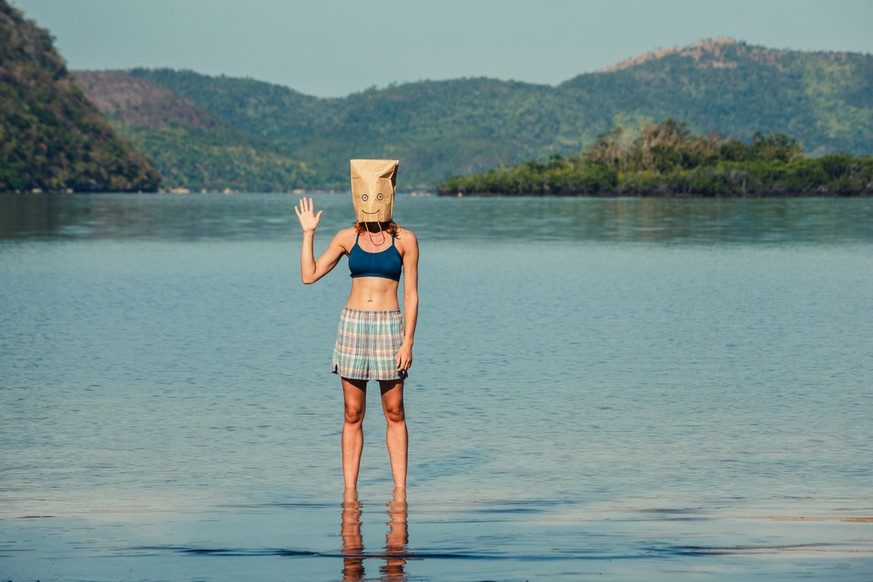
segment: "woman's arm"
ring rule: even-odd
[[[300,266],[301,272],[301,278],[304,284],[311,284],[317,281],[334,268],[345,251],[340,241],[342,233],[338,233],[331,242],[328,248],[318,259],[314,259],[314,236],[323,211],[314,214],[312,198],[303,198],[295,209],[303,231]]]
[[[403,342],[397,354],[397,371],[405,371],[412,365],[412,349],[417,321],[419,300],[418,295],[418,266],[419,252],[417,239],[413,233],[404,229],[402,233],[403,243],[403,294],[404,316],[404,335]]]

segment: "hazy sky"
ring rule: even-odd
[[[208,74],[247,77],[282,84],[314,96],[342,96],[371,87],[421,80],[482,76],[554,84],[656,48],[687,45],[703,39],[726,36],[771,48],[873,52],[873,0],[357,0],[8,0],[56,37],[56,44],[71,69],[124,69],[138,66],[184,68]]]

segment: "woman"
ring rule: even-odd
[[[392,219],[397,160],[351,160],[352,192],[357,221],[351,228],[340,230],[333,238],[327,250],[316,260],[313,253],[314,237],[322,212],[314,213],[312,199],[301,199],[295,210],[303,230],[301,261],[301,276],[304,284],[312,284],[331,271],[343,255],[348,257],[352,280],[351,291],[342,313],[333,360],[334,372],[340,374],[344,398],[345,416],[342,434],[342,464],[346,490],[356,488],[363,442],[362,424],[366,406],[366,388],[368,380],[377,380],[380,386],[383,411],[387,422],[386,438],[395,488],[406,488],[408,438],[403,403],[404,380],[412,363],[412,350],[418,312],[417,271],[418,263],[418,243],[412,232],[395,224]],[[403,313],[398,302],[399,281],[403,277]]]

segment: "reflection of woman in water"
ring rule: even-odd
[[[357,492],[352,489],[346,489],[343,496],[341,526],[342,552],[344,556],[343,565],[343,580],[361,580],[365,575],[363,560],[363,553],[364,549],[361,532],[361,504],[358,499]]]
[[[405,489],[395,489],[392,499],[387,505],[388,523],[384,552],[380,557],[385,561],[379,568],[383,580],[406,580],[405,567],[408,554],[407,550],[408,536],[408,509]],[[364,557],[375,557],[376,554],[365,555],[361,527],[362,506],[355,490],[346,489],[344,493],[342,506],[341,531],[343,562],[343,580],[363,580],[365,576]]]
[[[303,231],[301,259],[301,277],[305,284],[314,283],[333,269],[343,255],[347,256],[352,279],[351,291],[341,316],[333,360],[334,372],[340,374],[344,397],[345,417],[342,434],[342,459],[345,488],[356,488],[363,444],[362,424],[366,406],[366,388],[368,380],[377,380],[380,386],[383,411],[387,422],[386,438],[395,488],[406,488],[408,440],[403,401],[404,380],[412,361],[412,350],[418,310],[418,245],[414,233],[395,224],[392,219],[394,191],[397,162],[390,160],[352,160],[352,190],[357,220],[353,227],[340,230],[333,238],[325,252],[316,261],[313,251],[313,238],[323,211],[314,212],[312,199],[302,199],[295,209]],[[401,275],[403,279],[403,310],[402,315],[397,297]]]
[[[395,489],[392,501],[388,503],[388,517],[385,550],[383,558],[385,563],[380,568],[380,573],[387,579],[405,579],[405,572],[408,538],[408,508],[406,495],[404,490]]]

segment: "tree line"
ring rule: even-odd
[[[531,161],[518,166],[506,167],[467,176],[454,176],[436,186],[439,195],[558,195],[581,196],[617,195],[638,196],[784,196],[801,195],[856,196],[873,194],[873,158],[839,153],[812,158],[806,155],[799,141],[780,133],[765,135],[757,132],[748,143],[716,133],[696,136],[682,123],[669,119],[661,123],[645,125],[635,137],[629,136],[621,126],[599,136],[593,145],[570,157],[554,155],[544,161]]]

